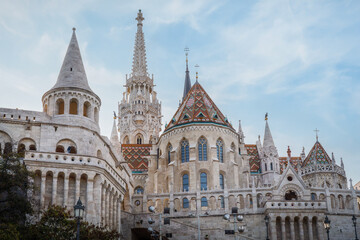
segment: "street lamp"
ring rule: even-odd
[[[327,236],[328,240],[330,240],[329,236],[330,226],[331,221],[329,220],[327,214],[324,221],[324,227],[327,233]]]
[[[354,228],[355,230],[355,240],[359,240],[357,236],[356,223],[357,218],[356,218],[354,214],[352,218]]]
[[[268,232],[269,219],[270,219],[268,215],[266,215],[264,219],[266,224],[266,240],[270,240],[269,237],[268,233],[269,231]]]
[[[75,217],[77,220],[77,233],[76,237],[78,237],[75,239],[79,240],[80,238],[80,219],[83,218],[83,214],[84,214],[85,207],[82,203],[80,199],[81,198],[79,198],[75,206],[74,207],[74,213]]]
[[[232,207],[232,213],[234,216],[234,239],[236,240],[236,227],[237,229],[239,233],[243,233],[245,230],[245,226],[240,226],[237,228],[237,221],[240,222],[242,222],[244,218],[243,215],[237,215],[238,210],[235,206],[233,209]],[[227,213],[223,216],[223,219],[230,222],[231,215]]]

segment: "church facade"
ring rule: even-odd
[[[236,130],[216,105],[197,79],[191,84],[187,57],[185,75],[184,92],[181,104],[168,123],[162,128],[161,104],[155,91],[154,78],[148,74],[143,26],[143,13],[139,11],[137,17],[137,31],[135,39],[132,73],[127,76],[122,100],[119,104],[110,138],[100,135],[99,118],[101,100],[89,86],[74,29],[68,49],[56,83],[42,98],[43,112],[0,108],[0,153],[18,152],[29,169],[35,173],[34,188],[31,198],[35,209],[41,210],[52,204],[67,206],[71,210],[79,197],[86,207],[85,220],[120,231],[123,239],[151,239],[151,235],[161,235],[163,239],[267,239],[316,240],[327,239],[323,224],[326,216],[331,220],[331,239],[354,239],[353,215],[359,217],[360,201],[360,191],[355,189],[346,177],[343,160],[336,161],[334,154],[329,155],[317,138],[311,150],[307,154],[304,149],[298,156],[293,156],[289,147],[285,157],[279,156],[270,128],[270,122],[266,114],[263,140],[259,139],[256,143],[246,143],[240,120]]]

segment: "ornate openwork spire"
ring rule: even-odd
[[[142,29],[143,24],[141,23],[144,19],[141,10],[139,10],[136,20],[138,21],[137,26],[137,31],[136,35],[134,51],[133,60],[132,75],[135,76],[148,76],[147,71],[146,54],[144,36]]]
[[[273,148],[276,152],[275,147],[275,146],[270,129],[268,123],[267,118],[268,120],[268,114],[266,114],[265,121],[266,121],[264,137],[263,143],[263,147],[268,149]]]
[[[189,48],[186,47],[184,50],[185,51],[186,59],[186,67],[184,88],[183,99],[181,100],[184,100],[191,88],[191,82],[189,73],[188,64],[188,56]]]

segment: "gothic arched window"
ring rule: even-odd
[[[218,139],[216,143],[217,151],[217,155],[218,159],[222,164],[223,162],[223,143],[221,139]]]
[[[201,207],[207,207],[208,205],[207,198],[206,197],[202,197],[201,200]]]
[[[188,174],[184,174],[182,178],[183,191],[188,191],[189,189],[189,178]]]
[[[187,140],[183,140],[181,143],[181,159],[182,163],[187,162],[189,162],[189,142]]]
[[[135,188],[135,193],[138,194],[143,194],[144,193],[144,189],[141,187],[139,186]]]
[[[171,161],[171,155],[172,147],[170,143],[168,146],[167,152],[168,150],[168,163],[172,162]]]
[[[223,189],[224,189],[224,178],[223,174],[221,174],[219,175],[220,179],[219,178],[220,182],[220,188]]]
[[[273,170],[273,163],[271,161],[270,166],[270,170]]]
[[[204,172],[203,171],[200,175],[200,178],[201,190],[207,190],[207,174]]]
[[[203,137],[201,137],[198,142],[198,147],[199,161],[207,161],[207,142],[205,138]]]
[[[220,198],[220,206],[221,208],[225,208],[225,206],[224,197],[222,196],[218,197]]]

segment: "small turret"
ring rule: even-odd
[[[244,138],[245,138],[242,128],[241,124],[241,120],[239,120],[238,134],[239,134],[240,139],[240,143],[244,143]]]
[[[336,165],[336,162],[335,157],[333,151],[332,154],[332,164],[335,165]]]
[[[342,157],[341,159],[340,157],[341,161],[341,168],[345,169],[344,168],[344,165]]]
[[[302,151],[300,155],[301,161],[302,162],[305,160],[306,156],[305,152],[305,148],[303,146]]]

